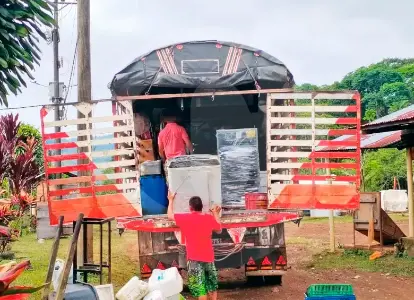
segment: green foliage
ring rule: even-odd
[[[391,59],[386,59],[378,63],[366,67],[362,67],[346,75],[342,81],[338,84],[333,84],[343,89],[349,89],[358,90],[362,96],[362,112],[364,119],[368,121],[372,119],[372,110],[375,110],[377,118],[406,107],[414,103],[413,95],[414,89],[414,59],[400,59],[395,58]]]
[[[39,130],[33,126],[29,124],[21,123],[18,129],[18,134],[19,138],[23,140],[23,142],[28,143],[28,139],[33,138],[34,138],[36,142],[36,146],[34,150],[35,159],[36,163],[39,167],[41,172],[43,172],[44,166],[44,160],[42,142],[42,137]]]
[[[405,152],[395,149],[378,149],[380,150],[366,152],[363,156],[363,168],[364,188],[366,192],[373,192],[385,189],[393,189],[393,180],[395,176],[400,182],[406,180],[406,173]]]
[[[35,220],[36,222],[35,216],[31,216],[28,214],[23,214],[23,215],[14,219],[8,224],[9,228],[13,229],[19,233],[19,237],[29,234],[30,232],[34,232],[36,229],[36,225]]]
[[[355,71],[350,73],[344,77],[341,84],[344,88],[353,90],[357,90],[364,96],[369,93],[373,93],[378,92],[383,85],[387,83],[403,82],[403,78],[401,74],[397,71],[391,69],[378,67],[374,65],[375,66],[364,67],[360,68]]]
[[[367,109],[364,116],[363,120],[369,122],[371,122],[375,120],[376,118],[377,120],[376,110],[374,109]]]
[[[39,40],[39,36],[44,39],[43,26],[51,27],[54,23],[51,13],[51,9],[46,0],[2,0],[0,7],[0,105],[4,105],[8,106],[7,96],[10,92],[16,95],[21,91],[21,86],[27,86],[23,76],[27,75],[30,79],[34,79],[30,71],[34,69],[34,64],[39,64],[40,58],[40,50],[38,46]]]
[[[39,130],[33,126],[29,124],[21,123],[18,129],[18,136],[26,139],[32,137],[33,137],[38,140],[41,141],[41,135]]]

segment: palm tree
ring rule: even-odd
[[[30,71],[34,69],[34,64],[39,64],[40,58],[40,50],[38,46],[39,40],[39,36],[44,39],[47,38],[41,28],[44,26],[50,27],[54,24],[54,20],[51,16],[52,12],[50,7],[46,0],[0,0],[0,105],[4,105],[8,106],[7,96],[10,92],[16,95],[20,91],[21,86],[27,86],[23,76],[26,75],[30,78],[34,79]]]

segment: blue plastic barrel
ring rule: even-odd
[[[168,197],[167,199],[168,190],[164,176],[158,175],[150,175],[146,176],[140,176],[140,183],[141,203],[142,207],[143,215],[153,215],[166,214],[168,207]]]

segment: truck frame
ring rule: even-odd
[[[279,282],[288,268],[284,223],[290,221],[299,223],[301,216],[297,210],[312,209],[357,209],[359,205],[360,165],[360,95],[354,91],[298,92],[291,89],[275,89],[269,90],[227,91],[116,97],[112,101],[112,115],[101,117],[87,117],[100,102],[69,104],[85,117],[71,120],[46,121],[47,114],[53,107],[45,106],[41,111],[43,141],[50,223],[56,226],[59,215],[64,215],[66,222],[73,221],[81,210],[86,216],[96,218],[117,217],[119,230],[137,230],[140,262],[139,269],[143,278],[149,277],[153,269],[175,266],[181,269],[186,269],[185,246],[181,244],[180,230],[165,215],[143,216],[139,194],[139,152],[137,148],[133,118],[133,101],[155,101],[159,99],[255,94],[266,94],[266,171],[262,173],[266,183],[265,191],[268,197],[268,210],[229,209],[223,212],[222,221],[223,233],[213,235],[217,268],[244,268],[247,277],[260,277],[272,282]],[[88,129],[83,131],[67,130],[57,133],[48,133],[47,129],[56,126],[71,126],[84,123]],[[87,172],[81,176],[70,178],[49,179],[50,175],[64,172]],[[76,164],[69,166],[55,167],[50,164],[57,161],[71,161],[80,159],[90,162],[86,164]],[[76,153],[57,155],[52,151],[59,149],[73,149]],[[112,144],[114,149],[99,152],[94,146]],[[353,135],[355,139],[343,141],[330,138]],[[323,151],[332,146],[343,147],[343,151]],[[95,138],[93,134],[113,134],[113,137]],[[102,169],[114,168],[114,174],[102,174]],[[97,162],[101,157],[112,157],[110,162]],[[96,124],[110,122],[109,126],[103,127]],[[80,136],[86,137],[86,141],[77,141]],[[58,139],[72,139],[64,141],[52,142]]]

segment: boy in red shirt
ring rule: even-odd
[[[202,212],[203,204],[199,196],[195,196],[189,199],[190,213],[178,213],[174,214],[173,203],[176,196],[169,193],[168,197],[169,199],[168,218],[175,221],[177,226],[181,228],[182,237],[185,241],[187,256],[188,284],[191,294],[201,300],[206,300],[209,298],[212,300],[217,300],[218,278],[217,271],[214,262],[214,251],[212,241],[212,231],[221,233],[220,216],[220,212],[221,208],[217,206],[212,209],[210,214],[206,214]],[[194,227],[196,224],[197,228]]]

